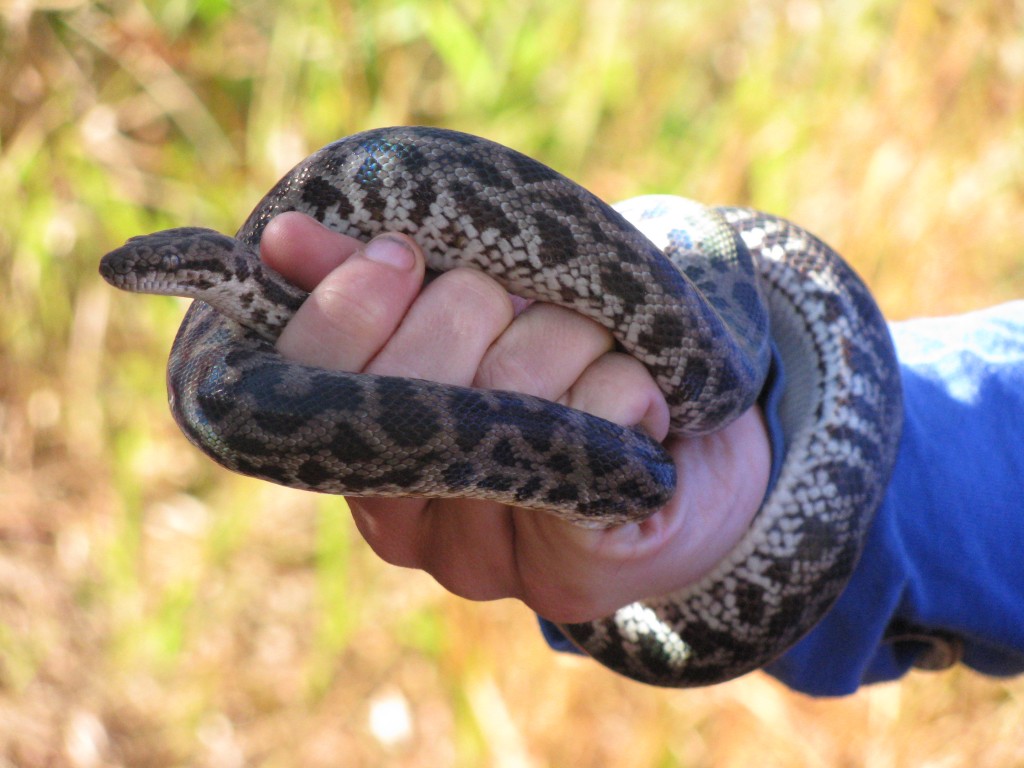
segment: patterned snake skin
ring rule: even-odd
[[[257,247],[266,224],[282,211],[304,211],[336,231],[364,239],[386,230],[408,232],[423,246],[432,270],[471,265],[485,270],[513,293],[573,308],[609,328],[623,348],[647,366],[669,400],[674,434],[698,435],[721,428],[756,402],[769,371],[773,341],[786,379],[779,411],[786,449],[777,480],[742,541],[712,572],[683,591],[628,605],[606,619],[561,627],[576,644],[608,667],[637,680],[665,686],[705,686],[765,665],[797,641],[828,609],[848,580],[894,461],[902,417],[898,371],[885,323],[865,287],[836,254],[814,236],[782,219],[746,209],[709,209],[673,196],[638,198],[614,210],[563,176],[517,152],[474,136],[424,127],[367,131],[329,145],[298,165],[265,196],[233,239],[205,229],[179,229],[138,237],[104,257],[99,271],[110,283],[128,290],[194,297],[171,351],[167,382],[173,415],[189,439],[218,462],[235,471],[295,487],[331,493],[384,496],[477,497],[545,510],[582,525],[604,527],[647,517],[667,502],[675,487],[675,469],[662,447],[640,433],[536,398],[395,378],[327,371],[283,360],[272,344],[306,295],[260,264]]]

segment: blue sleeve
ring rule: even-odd
[[[905,425],[892,481],[865,543],[864,554],[846,590],[823,620],[799,643],[764,670],[795,690],[821,696],[850,694],[863,684],[898,678],[913,666],[938,669],[959,661],[990,676],[1024,673],[1024,301],[952,318],[914,321],[892,325],[904,386]],[[568,651],[571,647],[554,626],[542,621],[545,637],[553,647]]]
[[[843,695],[862,684],[898,678],[911,667],[940,668],[959,661],[985,674],[1004,676],[1024,673],[1024,300],[957,317],[906,322],[891,326],[901,366],[906,414],[903,435],[892,481],[870,532],[861,561],[842,597],[813,631],[765,670],[792,688],[814,695]]]

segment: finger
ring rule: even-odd
[[[659,443],[668,436],[670,413],[665,397],[644,365],[634,358],[622,353],[614,352],[603,355],[583,372],[560,401],[566,405],[587,412],[618,424],[640,428]]]
[[[421,541],[421,567],[450,592],[470,600],[490,600],[518,596],[520,592],[515,564],[516,551],[513,518],[509,508],[501,504],[470,499],[451,499],[428,505],[423,518],[426,523]]]
[[[401,325],[366,370],[373,373],[431,380],[447,384],[467,385],[471,383],[481,360],[490,346],[513,319],[513,306],[508,294],[500,285],[479,271],[470,269],[455,269],[439,276],[428,285],[409,309]]]
[[[430,501],[422,498],[384,498],[347,496],[346,500],[357,528],[363,538],[380,558],[389,564],[409,568],[421,568],[423,559],[421,544],[423,537],[423,513]]]
[[[610,333],[596,323],[568,309],[538,302],[522,312],[488,350],[482,361],[473,382],[475,387],[509,390],[553,400],[560,398],[592,363],[614,346]]]
[[[517,318],[488,351],[473,382],[475,386],[521,392],[560,402],[626,426],[639,426],[659,442],[666,437],[669,423],[669,412],[664,397],[645,367],[637,360],[621,353],[610,353],[614,343],[611,334],[596,323],[570,310],[548,304],[534,304]]]
[[[363,246],[362,242],[354,238],[334,232],[307,215],[292,211],[278,215],[268,223],[261,238],[260,251],[263,260],[295,285],[310,292],[330,272]]]
[[[283,331],[277,343],[278,350],[285,356],[309,364],[336,370],[360,371],[386,345],[420,290],[425,268],[422,252],[411,239],[400,235],[385,234],[377,237],[354,252],[322,280]]]
[[[412,499],[379,499],[351,498],[349,504],[358,530],[377,555],[387,562],[398,566],[422,569],[453,594],[472,600],[488,600],[518,595],[513,542],[512,520],[507,507],[498,503],[467,499],[422,500]]]

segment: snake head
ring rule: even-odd
[[[112,286],[131,292],[178,296],[200,300],[210,304],[222,314],[274,342],[283,327],[309,294],[295,287],[262,262],[256,249],[247,243],[207,228],[185,227],[165,230],[129,239],[123,246],[108,253],[100,260],[99,273]]]
[[[191,227],[182,227],[130,238],[124,245],[108,253],[101,259],[99,270],[102,277],[114,287],[134,292],[193,297],[209,280],[204,273],[220,271],[216,260],[211,262],[210,255],[233,251],[237,241],[210,229]]]

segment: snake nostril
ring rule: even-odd
[[[111,282],[115,275],[115,271],[109,259],[106,255],[101,261],[99,265],[99,273],[103,278],[109,282]]]

